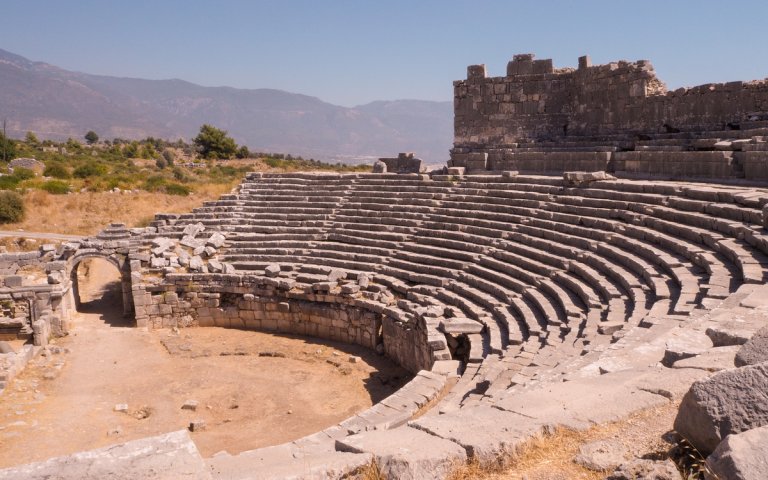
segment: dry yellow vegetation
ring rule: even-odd
[[[214,200],[221,195],[230,191],[238,182],[227,184],[207,184],[196,187],[195,193],[188,196],[170,195],[163,193],[141,191],[134,193],[89,192],[55,195],[39,190],[32,190],[23,196],[27,213],[23,222],[3,225],[2,230],[22,230],[28,232],[44,232],[77,235],[92,235],[97,233],[110,223],[124,223],[130,227],[147,225],[156,213],[184,213],[202,205],[206,201]]]
[[[675,401],[662,406],[639,411],[622,420],[594,426],[583,431],[558,428],[551,434],[533,438],[522,445],[515,454],[492,466],[480,465],[476,462],[458,466],[448,479],[454,480],[596,480],[604,478],[609,472],[598,472],[587,469],[577,464],[573,460],[582,445],[594,441],[603,440],[622,445],[626,451],[637,457],[644,456],[659,459],[667,458],[671,445],[661,438],[671,429],[678,405]]]

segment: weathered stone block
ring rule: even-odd
[[[750,429],[768,425],[768,363],[721,371],[706,379],[695,382],[683,399],[673,427],[687,439],[702,453],[709,454],[715,449],[720,441],[728,435],[742,432]]]

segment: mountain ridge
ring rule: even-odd
[[[443,163],[447,158],[453,135],[453,103],[410,99],[374,101],[353,107],[338,106],[312,96],[270,88],[244,89],[224,86],[206,87],[181,79],[154,80],[91,74],[66,70],[44,62],[33,61],[0,48],[0,111],[7,117],[9,135],[21,136],[29,130],[44,138],[60,140],[70,137],[79,138],[88,130],[94,130],[103,138],[143,138],[150,136],[173,139],[194,137],[202,124],[207,123],[227,130],[237,141],[255,151],[281,152],[327,160],[340,160],[348,162],[368,161],[379,156],[391,156],[401,151],[412,151],[430,163]]]

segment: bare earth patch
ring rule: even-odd
[[[186,428],[192,421],[203,420],[206,428],[191,435],[205,457],[222,450],[233,453],[286,442],[328,427],[388,396],[408,380],[407,372],[365,348],[304,338],[276,336],[263,333],[211,328],[150,331],[128,327],[119,315],[119,298],[112,289],[104,298],[86,303],[86,312],[78,314],[72,335],[58,340],[49,355],[37,358],[11,385],[0,398],[0,468]],[[97,265],[95,261],[89,270],[92,277],[104,278]],[[197,402],[196,410],[181,408],[189,399]],[[95,287],[83,281],[86,285],[85,302]]]

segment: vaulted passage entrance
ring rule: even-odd
[[[71,275],[73,294],[77,311],[91,313],[98,313],[104,322],[113,326],[130,326],[134,325],[134,319],[126,313],[124,291],[125,289],[120,271],[116,265],[108,259],[100,257],[87,257],[77,262],[73,267]]]

